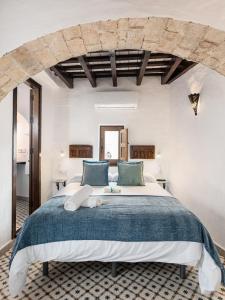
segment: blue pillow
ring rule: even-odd
[[[107,186],[108,184],[108,174],[109,162],[107,161],[90,161],[84,160],[83,163],[83,174],[82,178],[81,185],[83,185],[87,184],[93,186]]]
[[[130,161],[129,162],[125,161],[119,161],[118,164],[118,180],[117,184],[121,186],[143,186],[145,185],[144,181],[143,172],[143,161],[136,162]]]

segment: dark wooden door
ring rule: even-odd
[[[30,108],[30,166],[30,174],[29,181],[30,179],[29,190],[29,198],[30,200],[29,205],[29,209],[30,215],[34,211],[40,206],[41,190],[41,159],[40,155],[41,151],[41,93],[41,89],[35,85],[36,86],[32,85],[30,98],[31,99]]]
[[[41,151],[41,98],[41,92],[42,90],[40,85],[32,79],[28,79],[25,83],[31,88],[30,93],[30,138],[29,171],[29,214],[36,210],[41,204],[41,159],[40,155]],[[12,136],[13,134],[12,165],[12,238],[15,238],[17,233],[16,226],[16,205],[17,201],[16,190],[17,168],[17,104],[18,90],[16,87],[13,92],[13,129]]]

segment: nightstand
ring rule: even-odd
[[[166,186],[168,182],[168,180],[164,179],[157,179],[157,184],[158,182],[161,186],[162,184],[163,189],[166,189]]]
[[[52,182],[55,182],[57,190],[60,190],[60,185],[63,187],[67,186],[66,185],[66,183],[67,179],[65,178],[61,178],[63,179],[56,179]]]

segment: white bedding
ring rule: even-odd
[[[121,190],[121,192],[117,194],[117,195],[144,195],[161,196],[172,196],[169,192],[164,189],[157,183],[146,183],[146,185],[144,186],[120,186]],[[79,182],[74,182],[76,183],[71,183],[66,186],[66,187],[59,191],[54,195],[54,197],[68,195],[68,196],[72,195],[80,189],[81,187]],[[93,187],[93,190],[92,195],[96,195],[94,196],[101,195],[116,195],[115,193],[104,193],[104,187]]]
[[[193,242],[129,242],[107,241],[100,241],[92,240],[90,241],[69,241],[49,243],[28,247],[19,251],[16,255],[11,265],[9,277],[9,286],[11,295],[14,296],[21,292],[25,284],[27,271],[30,264],[38,261],[42,262],[51,260],[58,261],[72,262],[81,261],[98,261],[111,262],[115,261],[134,262],[157,262],[174,263],[195,266],[199,267],[199,282],[201,293],[207,293],[216,290],[220,284],[221,280],[221,272],[208,253],[205,249],[202,244]],[[139,187],[121,187],[121,191],[120,195],[145,195],[170,196],[172,195],[163,189],[156,183],[149,183],[145,186]],[[58,192],[55,196],[66,195],[71,195],[80,188],[80,183],[71,183],[64,189]],[[96,187],[93,191],[92,195],[107,195],[101,187]]]

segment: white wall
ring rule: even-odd
[[[54,161],[53,161],[55,150],[54,137],[57,137],[60,130],[57,125],[57,118],[55,122],[55,108],[57,103],[64,102],[67,97],[68,89],[64,88],[60,88],[47,76],[45,72],[42,72],[37,75],[33,77],[38,83],[42,85],[42,116],[41,133],[42,137],[41,142],[41,201],[43,202],[47,200],[52,194],[53,186],[53,167]],[[61,119],[60,111],[57,117]]]
[[[102,91],[107,97],[107,91],[113,91],[111,79],[99,80],[99,87],[94,89],[90,85],[89,80],[76,80],[74,89],[69,91],[68,99],[59,102],[56,107],[55,116],[55,126],[57,129],[54,136],[55,161],[54,166],[55,166],[54,173],[56,174],[61,160],[60,155],[60,151],[64,151],[68,155],[68,148],[69,144],[88,144],[93,145],[93,154],[95,159],[99,159],[99,131],[100,125],[123,125],[129,129],[129,144],[151,144],[156,146],[156,152],[164,153],[168,143],[169,125],[169,86],[161,86],[159,78],[144,78],[141,86],[137,87],[135,83],[135,79],[123,78],[118,78],[118,87],[114,89],[114,100],[117,96],[118,90],[134,91],[139,101],[138,110],[96,110],[94,106],[102,96]],[[65,167],[69,168],[69,177],[72,172],[82,172],[82,159],[70,159]],[[154,167],[155,162],[146,160],[145,167],[146,172]],[[163,165],[163,173],[167,172],[167,167],[165,163]],[[122,97],[120,92],[118,97]],[[129,94],[125,93],[128,98]],[[66,165],[66,158],[64,162]]]
[[[210,232],[217,243],[225,249],[225,236],[224,232],[225,224],[225,140],[224,136],[225,128],[225,78],[211,70],[202,67],[198,67],[176,81],[171,86],[171,145],[169,157],[170,161],[170,173],[169,177],[171,190],[187,207],[197,214]],[[198,117],[195,116],[188,98],[189,92],[200,92],[200,107]]]
[[[11,50],[19,46],[23,43],[30,40],[43,35],[66,27],[83,23],[101,20],[114,19],[121,17],[136,17],[157,16],[170,17],[209,25],[225,30],[225,4],[224,0],[191,0],[187,1],[183,0],[172,0],[168,1],[162,0],[143,0],[139,1],[135,0],[124,1],[100,0],[66,0],[66,2],[57,0],[41,0],[37,1],[23,0],[1,0],[0,19],[0,32],[1,40],[5,42],[0,44],[0,54],[2,55]]]
[[[10,240],[11,234],[11,221],[12,189],[12,95],[11,93],[0,103],[0,248]]]

